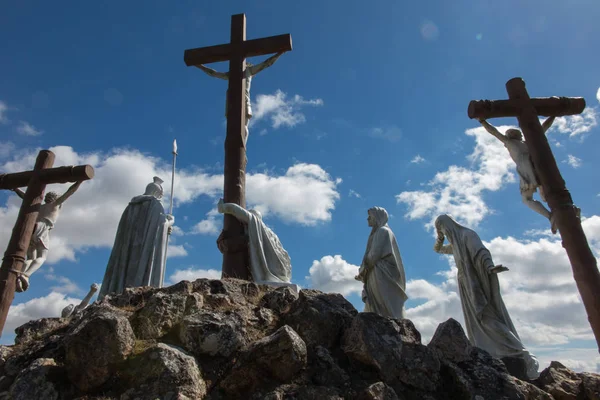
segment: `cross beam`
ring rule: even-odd
[[[245,58],[250,57],[288,51],[292,49],[291,35],[287,34],[246,41],[246,19],[244,13],[231,16],[231,30],[230,43],[207,47],[184,50],[184,61],[187,66],[198,66],[202,64],[224,61],[229,61],[227,101],[227,132],[225,142],[224,181],[224,202],[237,204],[245,209],[245,187],[246,153],[245,144],[243,138],[245,134],[245,97],[246,81],[243,76],[246,66]],[[252,280],[248,267],[249,263],[248,249],[243,227],[239,221],[231,215],[225,213],[223,230],[217,242],[219,249],[223,254],[222,276]]]
[[[505,83],[509,100],[470,102],[468,110],[468,118],[516,117],[525,139],[532,160],[544,191],[547,202],[562,238],[562,244],[566,251],[572,267],[573,275],[587,313],[590,324],[598,345],[600,346],[600,277],[596,259],[590,249],[570,194],[561,175],[545,134],[539,120],[538,115],[552,116],[580,114],[585,107],[585,100],[581,98],[559,98],[531,99],[521,78],[514,78]]]
[[[539,116],[553,116],[557,117],[562,116],[573,115],[582,113],[586,105],[584,98],[552,97],[548,98],[530,98],[531,104],[535,108],[535,113]],[[474,100],[469,103],[468,112],[469,118],[481,118],[485,119],[507,117],[514,117],[520,114],[520,107],[519,103],[512,100],[482,100],[476,101]]]
[[[27,251],[37,218],[40,205],[42,201],[46,185],[54,183],[61,183],[81,181],[92,179],[94,175],[94,169],[89,165],[85,165],[70,167],[51,168],[54,162],[55,156],[51,151],[43,150],[38,153],[35,165],[32,171],[0,175],[0,189],[12,189],[27,186],[22,204],[0,267],[0,336],[4,327],[10,306],[14,298],[17,274],[22,271]]]

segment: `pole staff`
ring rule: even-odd
[[[174,139],[173,144],[172,155],[173,153],[172,172],[171,189],[170,200],[169,215],[172,215],[173,211],[173,206],[174,184],[175,171],[177,152],[177,143]],[[160,284],[162,288],[164,281],[164,277],[166,270],[166,263],[170,233],[167,237],[163,267],[161,279]]]

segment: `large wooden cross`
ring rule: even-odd
[[[585,100],[581,98],[554,97],[550,98],[530,98],[522,78],[514,78],[505,83],[509,100],[484,101],[471,101],[468,108],[468,115],[470,119],[478,118],[517,117],[521,129],[547,201],[554,218],[562,239],[562,244],[566,251],[572,267],[574,278],[587,313],[589,321],[597,342],[600,347],[600,275],[595,257],[590,249],[570,194],[562,177],[540,122],[538,116],[560,116],[581,114],[585,107]]]
[[[17,275],[21,273],[36,221],[45,190],[46,184],[73,182],[88,180],[94,177],[94,169],[89,165],[73,166],[52,168],[56,156],[51,151],[41,150],[37,157],[34,169],[30,171],[8,174],[0,174],[0,189],[14,189],[27,186],[22,204],[0,267],[0,337],[4,327],[10,306],[14,298]]]
[[[229,61],[227,105],[227,126],[225,142],[224,181],[224,202],[237,204],[245,209],[245,184],[246,152],[244,141],[245,131],[245,100],[244,96],[246,81],[243,77],[246,66],[246,57],[258,56],[273,53],[288,51],[292,49],[291,36],[287,34],[246,41],[246,21],[244,13],[231,16],[231,32],[230,43],[207,47],[184,50],[184,61],[187,66],[197,66],[204,64],[225,61]],[[249,262],[247,245],[242,224],[231,215],[225,213],[223,230],[217,242],[219,249],[223,254],[222,276],[253,280],[248,268]]]

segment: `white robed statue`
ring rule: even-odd
[[[524,359],[528,378],[533,380],[539,376],[538,370],[539,364],[536,358],[526,350],[512,322],[501,296],[497,273],[507,271],[506,267],[494,264],[490,252],[483,244],[476,232],[459,224],[448,215],[443,214],[436,219],[435,224],[438,236],[434,249],[437,253],[446,254],[453,254],[458,271],[457,280],[467,334],[472,344],[486,351],[496,358],[512,357]],[[448,240],[450,244],[444,246],[444,237]]]
[[[219,213],[225,213],[233,215],[236,219],[242,223],[245,227],[249,242],[250,269],[253,280],[257,283],[290,283],[291,277],[291,260],[286,250],[284,249],[277,236],[262,220],[262,215],[256,210],[247,210],[234,203],[225,203],[220,198],[217,209]]]
[[[119,224],[113,247],[98,297],[99,301],[107,294],[111,293],[120,294],[128,287],[136,287],[145,286],[162,287],[163,283],[168,238],[174,222],[174,216],[166,214],[160,200],[163,195],[162,180],[157,177],[153,177],[154,182],[147,185],[146,189],[144,194],[133,198],[123,213]]]
[[[388,224],[388,213],[384,208],[374,207],[368,210],[368,225],[373,228],[368,239],[367,246],[358,274],[355,279],[364,282],[364,288],[362,297],[365,304],[364,312],[373,312],[385,317],[400,319],[404,318],[404,303],[408,298],[406,294],[406,282],[404,268],[395,236]]]

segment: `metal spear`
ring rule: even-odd
[[[173,211],[174,182],[175,171],[177,152],[177,143],[174,138],[172,152],[173,156],[172,167],[172,172],[171,189],[170,200],[169,215],[172,215]],[[166,271],[166,263],[168,247],[169,239],[170,235],[168,235],[167,238],[165,252],[165,260],[164,258],[163,268],[161,276],[160,286],[162,287],[164,282],[164,275]]]

